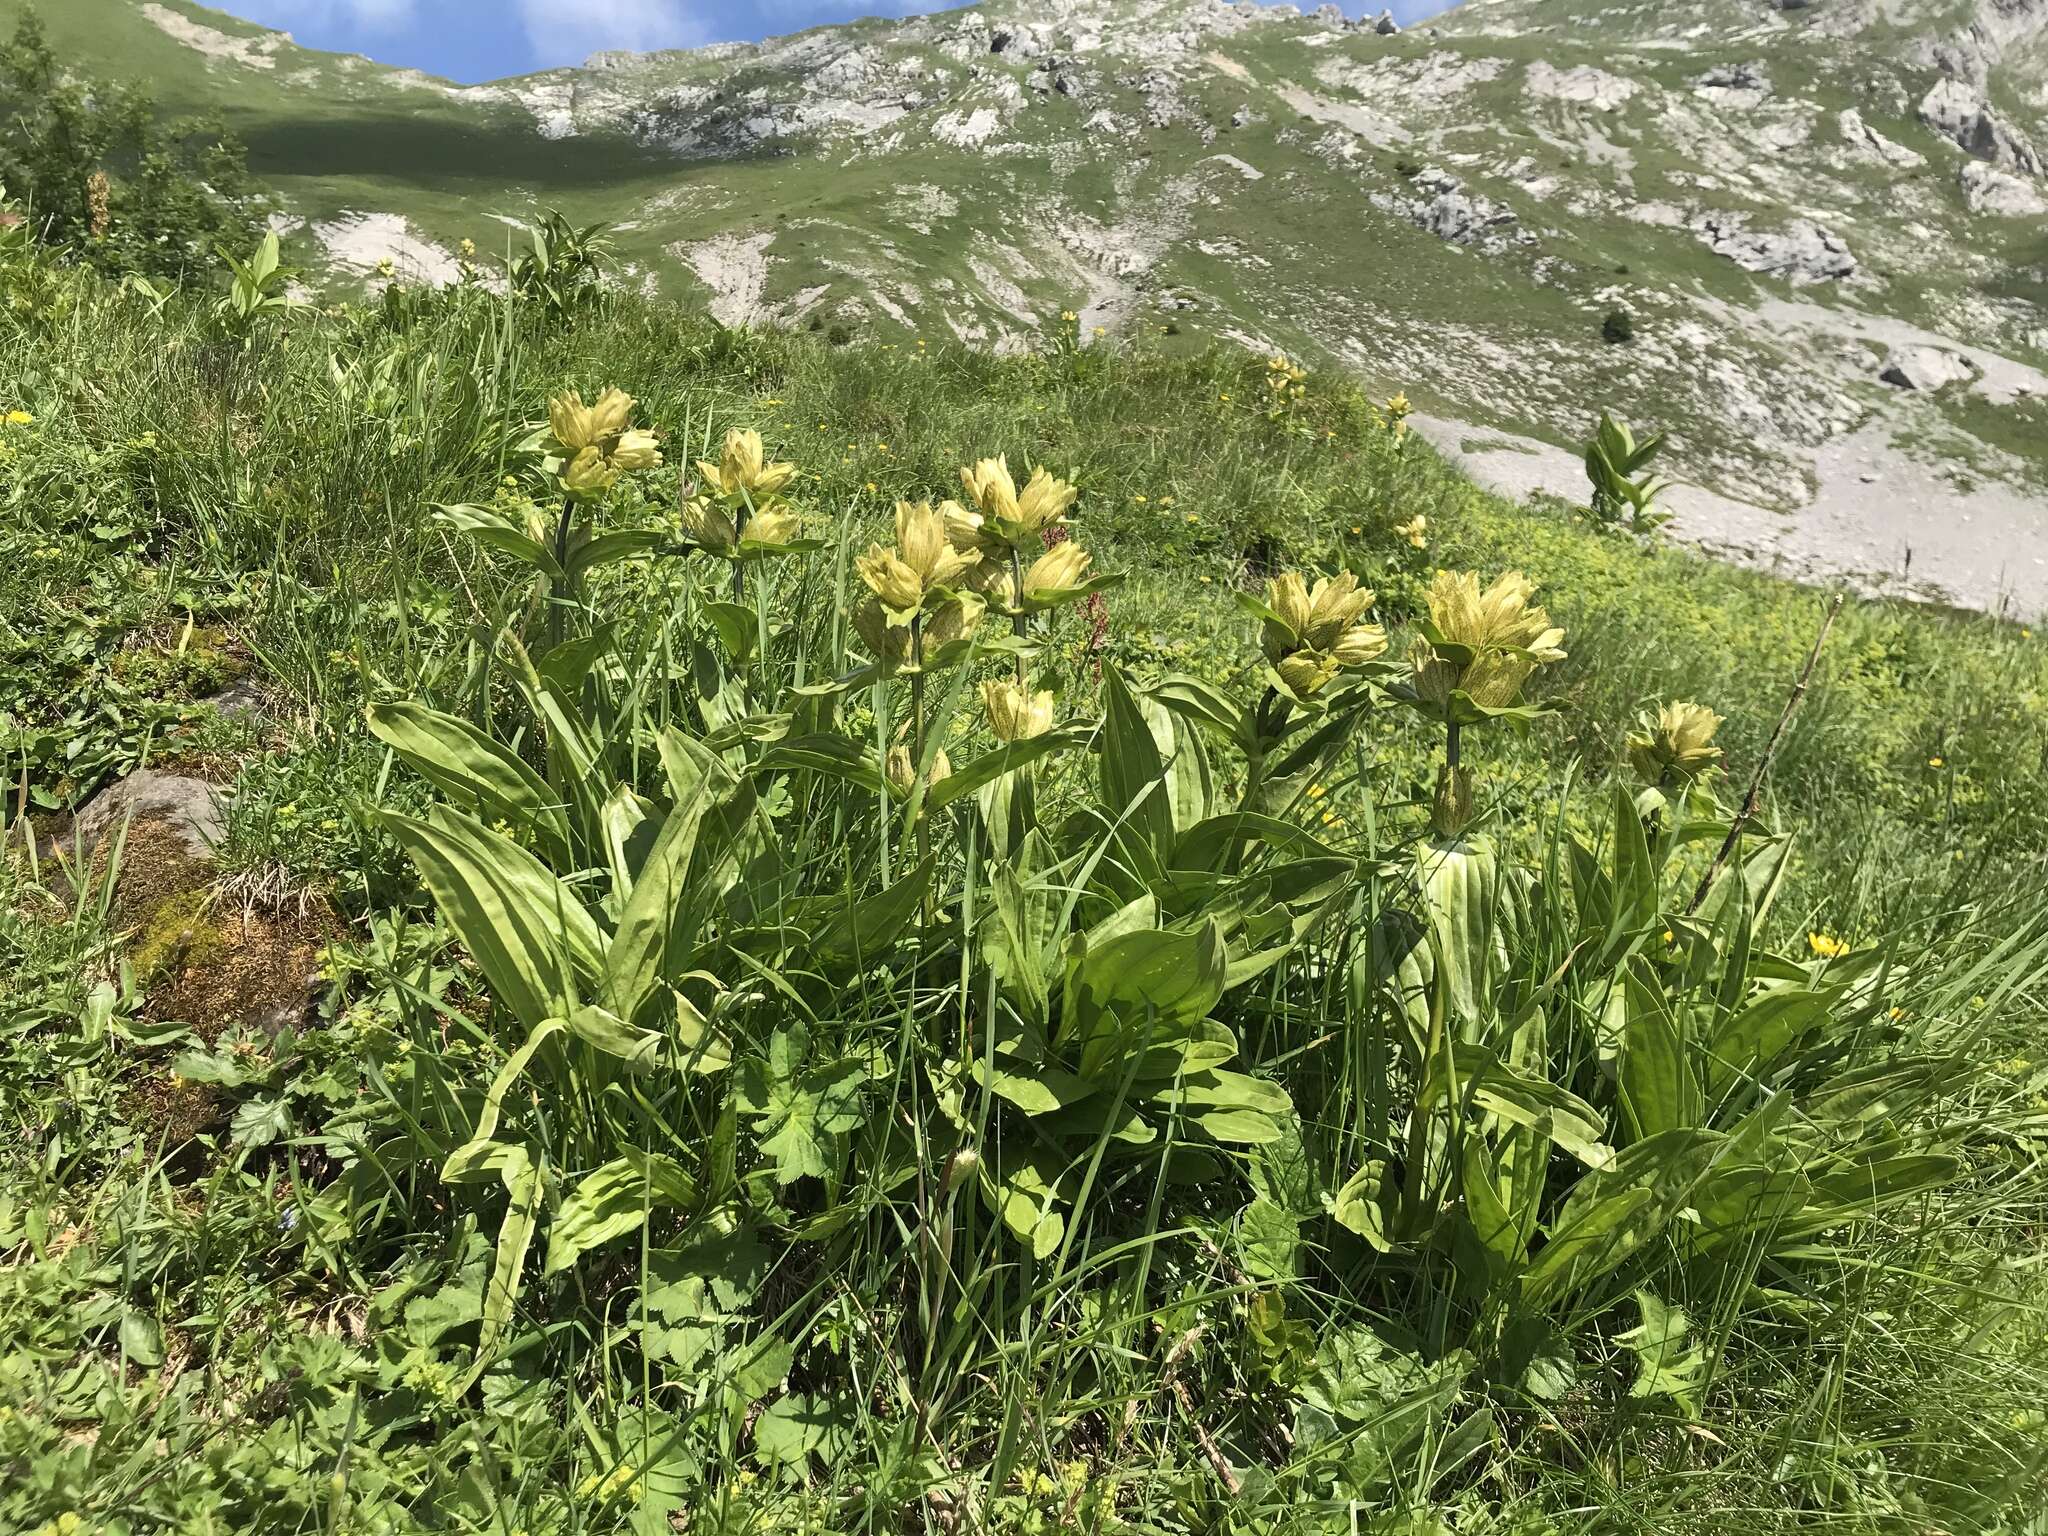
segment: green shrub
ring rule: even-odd
[[[246,245],[263,199],[247,174],[244,151],[217,120],[170,124],[159,117],[147,96],[132,88],[61,71],[32,9],[21,14],[10,42],[0,49],[0,111],[10,128],[0,147],[0,185],[22,204],[36,237],[71,250],[103,272],[147,274],[185,280],[210,268],[216,244]]]

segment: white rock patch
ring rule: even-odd
[[[140,7],[143,15],[170,37],[214,61],[228,62],[255,69],[274,70],[277,62],[275,55],[292,41],[287,34],[267,33],[257,37],[238,37],[204,25],[151,0]]]
[[[364,275],[376,272],[384,261],[389,260],[398,274],[412,281],[439,284],[455,281],[460,275],[460,263],[453,255],[415,232],[401,215],[364,211],[345,211],[333,220],[315,224],[312,231],[336,266]]]
[[[1561,71],[1542,59],[1529,64],[1525,80],[1525,90],[1531,95],[1587,106],[1602,112],[1616,112],[1641,90],[1637,82],[1585,65]]]
[[[750,235],[723,234],[693,245],[679,244],[669,247],[713,293],[710,313],[724,325],[743,325],[759,317],[762,310],[768,271],[768,249],[774,238],[772,230]]]

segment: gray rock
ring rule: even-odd
[[[1483,244],[1491,233],[1516,221],[1515,212],[1467,190],[1459,179],[1438,167],[1427,167],[1414,178],[1416,188],[1427,195],[1426,200],[1416,206],[1411,215],[1417,226],[1450,243],[1469,246]]]
[[[2007,125],[1987,104],[1975,88],[1961,79],[1945,78],[1937,82],[1922,101],[1917,112],[1924,124],[1951,140],[1973,157],[2036,176],[2044,174],[2044,161],[2025,135]]]
[[[1401,29],[1390,9],[1382,11],[1374,26],[1374,31],[1381,36],[1390,36],[1397,35]]]
[[[177,837],[194,859],[208,859],[225,834],[225,820],[216,786],[201,779],[140,769],[96,795],[79,814],[71,832],[80,856],[86,858],[131,820],[160,822]]]
[[[1975,371],[1967,359],[1958,354],[1938,347],[1920,345],[1899,349],[1888,358],[1879,376],[1884,382],[1906,390],[1934,392],[1953,383],[1967,383],[1975,377]]]
[[[1842,239],[1808,219],[1794,219],[1779,233],[1750,230],[1740,214],[1701,213],[1693,222],[1694,231],[1709,248],[1753,272],[1786,277],[1799,285],[1850,277],[1857,271],[1856,259]]]
[[[1857,108],[1847,108],[1838,115],[1838,125],[1843,141],[1854,153],[1874,157],[1888,166],[1902,170],[1915,168],[1924,164],[1924,158],[1916,152],[1887,138],[1868,125]]]
[[[2030,217],[2048,214],[2048,200],[2034,184],[1984,161],[1972,159],[1965,162],[1959,173],[1959,180],[1966,201],[1974,213],[2006,217]]]
[[[1341,27],[1347,23],[1342,10],[1338,5],[1326,3],[1318,6],[1314,13],[1315,19],[1328,26]]]
[[[1772,86],[1765,67],[1759,61],[1718,65],[1695,79],[1693,88],[1702,95],[1721,104],[1739,108],[1754,108],[1771,95]]]

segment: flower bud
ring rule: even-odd
[[[619,476],[597,447],[589,446],[580,450],[563,470],[561,477],[563,486],[572,496],[585,497],[601,495],[610,488]]]
[[[1474,797],[1470,771],[1462,767],[1451,769],[1446,765],[1439,765],[1437,783],[1430,814],[1431,828],[1441,837],[1446,839],[1457,838],[1473,820]]]
[[[694,543],[714,554],[727,555],[733,552],[737,543],[737,532],[734,520],[725,509],[702,498],[695,498],[683,505],[681,519],[685,533]]]
[[[1080,585],[1092,560],[1091,556],[1070,538],[1054,546],[1036,560],[1024,574],[1023,587],[1026,598],[1041,599],[1053,593]]]
[[[950,1195],[977,1173],[980,1163],[979,1153],[972,1148],[960,1148],[946,1162],[943,1183],[944,1194]]]
[[[866,554],[855,557],[855,570],[861,579],[889,608],[901,611],[914,610],[920,605],[924,589],[918,573],[891,551],[872,544]]]
[[[642,430],[630,430],[620,433],[617,444],[610,456],[612,466],[623,473],[659,467],[662,461],[655,436],[650,432]]]
[[[1008,743],[1035,737],[1048,731],[1052,725],[1054,698],[1050,691],[1031,693],[1013,682],[993,680],[982,683],[984,704],[992,731],[999,742]]]
[[[1687,700],[1667,704],[1654,716],[1646,712],[1638,718],[1641,729],[1627,736],[1627,752],[1632,769],[1651,787],[1661,787],[1674,782],[1689,783],[1717,767],[1723,754],[1711,741],[1724,719],[1705,707]]]

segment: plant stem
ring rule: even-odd
[[[563,572],[561,590],[555,590],[552,586],[547,629],[548,646],[552,649],[562,639],[563,617],[560,605],[564,600],[573,600],[574,584],[567,574],[568,544],[574,516],[575,498],[565,495],[559,516],[554,545],[554,557],[557,565]]]
[[[1028,618],[1022,611],[1022,574],[1021,557],[1017,548],[1013,545],[1009,549],[1009,558],[1012,581],[1011,595],[1020,610],[1012,615],[1013,635],[1021,641],[1027,636]],[[1016,680],[1019,688],[1028,690],[1028,675],[1024,657],[1020,654],[1015,659]]]
[[[929,794],[929,775],[926,760],[925,679],[923,668],[923,621],[920,613],[911,620],[911,653],[914,670],[911,677],[912,704],[913,766],[912,795]],[[920,802],[916,818],[916,843],[918,863],[921,867],[929,855],[929,820],[926,807]],[[926,923],[931,921],[930,886],[928,880],[921,905]]]
[[[1731,822],[1728,832],[1708,870],[1702,878],[1685,912],[1689,918],[1701,907],[1714,883],[1733,854],[1746,827],[1758,815],[1762,786],[1791,719],[1806,692],[1832,626],[1845,601],[1844,595],[1837,592],[1824,614],[1813,646],[1755,769],[1742,806]]]

